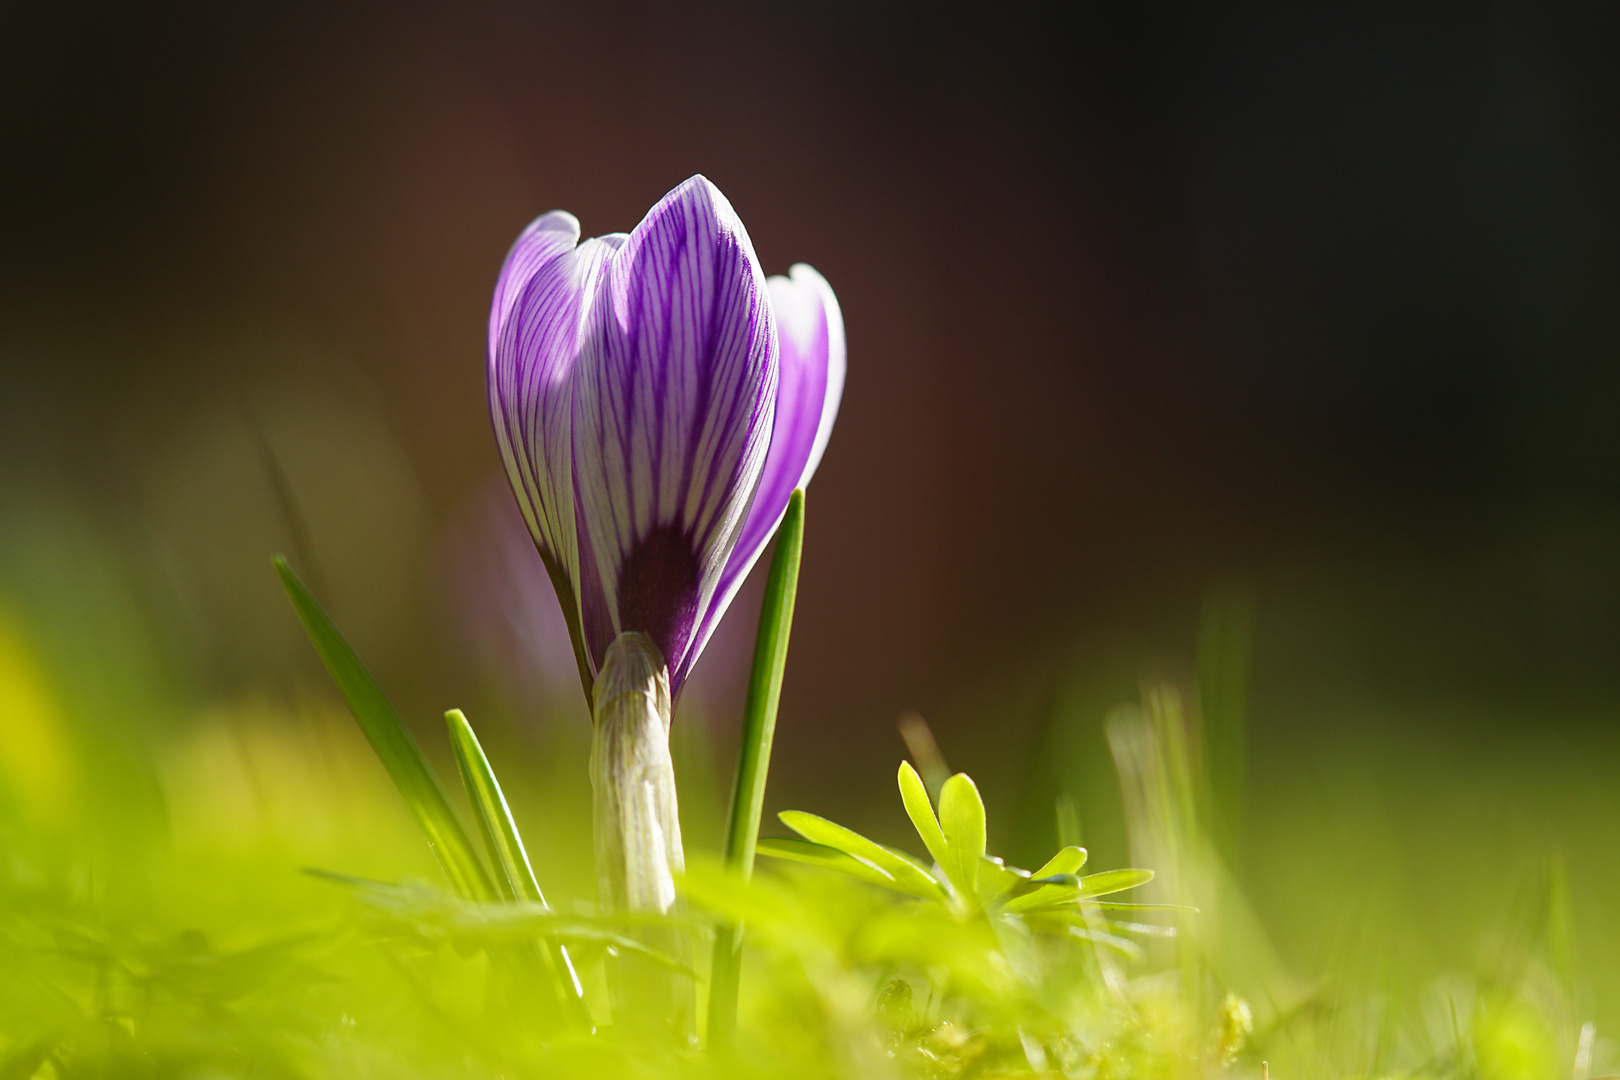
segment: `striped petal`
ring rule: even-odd
[[[554,557],[571,545],[565,542],[573,523],[558,524],[553,493],[555,464],[567,460],[548,453],[542,431],[546,415],[564,382],[571,359],[550,335],[560,325],[578,324],[576,296],[554,264],[576,249],[580,225],[572,215],[557,210],[537,218],[514,242],[498,279],[492,303],[488,351],[487,390],[495,435],[502,459],[527,526],[541,549]]]
[[[578,519],[581,619],[593,670],[620,631],[645,631],[662,650],[677,689],[696,657],[695,643],[753,496],[770,441],[777,395],[778,347],[767,289],[746,230],[723,194],[699,175],[669,193],[610,256],[584,319],[572,389],[573,485]]]
[[[794,489],[807,486],[821,460],[835,422],[845,380],[846,358],[843,321],[837,299],[827,281],[807,264],[795,264],[787,276],[772,276],[768,281],[780,352],[780,376],[772,439],[756,493],[697,639],[694,651],[700,651],[779,524]]]
[[[579,224],[570,214],[554,211],[534,221],[513,246],[499,279],[492,304],[487,387],[496,441],[521,512],[556,588],[583,668],[584,652],[579,626],[578,563],[571,461],[571,375],[579,350],[582,326],[609,256],[624,243],[624,236],[606,236],[579,245]]]
[[[577,218],[564,211],[553,211],[536,219],[521,233],[510,249],[497,280],[492,302],[489,332],[489,355],[493,363],[501,335],[512,318],[514,307],[519,296],[541,268],[559,256],[571,251],[579,244],[580,228]]]

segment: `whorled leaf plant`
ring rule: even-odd
[[[951,776],[941,788],[937,811],[919,775],[909,762],[902,762],[898,774],[899,791],[907,813],[933,865],[818,816],[800,811],[782,811],[778,816],[798,837],[763,837],[757,842],[760,855],[823,867],[920,900],[940,904],[959,917],[1016,918],[1035,928],[1088,939],[1132,953],[1137,947],[1114,931],[1152,930],[1134,925],[1115,927],[1098,913],[1115,910],[1156,910],[1166,905],[1127,903],[1111,897],[1150,882],[1152,870],[1127,868],[1081,875],[1088,853],[1079,846],[1064,846],[1036,871],[1023,870],[987,853],[986,813],[975,783],[964,772]]]

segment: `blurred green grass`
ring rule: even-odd
[[[443,882],[414,822],[333,690],[319,681],[228,698],[190,690],[173,673],[115,559],[80,520],[47,505],[8,515],[0,567],[0,1076],[729,1075],[1123,1075],[1255,1074],[1263,1058],[1280,1077],[1410,1075],[1595,1079],[1618,1064],[1610,1034],[1620,1023],[1620,917],[1612,842],[1620,815],[1611,748],[1548,739],[1532,715],[1479,716],[1454,704],[1403,713],[1348,708],[1316,725],[1339,734],[1254,737],[1241,710],[1244,616],[1230,606],[1213,612],[1201,647],[1208,661],[1177,692],[1155,689],[1138,703],[1107,700],[1083,671],[1047,703],[1046,739],[1027,774],[989,788],[992,848],[1022,862],[1057,838],[1056,798],[1068,794],[1100,868],[1136,863],[1160,870],[1152,898],[1198,905],[1175,940],[1148,939],[1143,960],[1054,959],[1000,1011],[961,989],[967,947],[948,923],[874,953],[860,933],[888,918],[872,891],[813,870],[768,868],[759,886],[780,905],[761,907],[744,978],[743,1055],[722,1062],[617,1042],[550,1037],[483,950],[402,934],[306,867],[390,881]],[[563,911],[592,899],[586,730],[571,722],[524,724],[493,695],[475,718],[549,900]],[[683,818],[697,865],[718,850],[726,772],[699,723],[676,729]],[[887,838],[905,835],[896,797],[851,824]],[[418,725],[441,777],[455,776],[445,745]],[[1126,981],[1129,1010],[1110,998],[1101,964]],[[600,956],[584,962],[600,1010]],[[1055,1015],[1068,1018],[1061,1037],[1039,1026]]]

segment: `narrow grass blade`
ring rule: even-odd
[[[1156,924],[1148,924],[1115,920],[1109,920],[1108,924],[1112,929],[1144,936],[1167,938],[1177,937],[1178,930],[1176,927]]]
[[[1077,800],[1072,792],[1065,791],[1059,794],[1056,801],[1056,824],[1059,844],[1066,848],[1071,847],[1079,848],[1083,840]]]
[[[919,713],[911,712],[903,715],[898,722],[900,732],[910,754],[915,763],[930,799],[936,800],[944,783],[952,774],[928,723]]]
[[[458,708],[445,713],[447,728],[463,782],[492,863],[498,870],[496,883],[505,899],[530,902],[545,907],[545,901],[502,790],[467,719]],[[556,981],[558,997],[570,1018],[587,1029],[591,1026],[590,1015],[584,1001],[584,991],[566,947],[554,938],[547,939],[544,957]]]
[[[793,615],[803,542],[805,503],[803,490],[794,492],[778,531],[762,609],[745,711],[743,736],[726,835],[725,859],[746,877],[750,875],[761,816],[769,762]]]
[[[777,533],[762,609],[745,709],[744,724],[728,819],[724,853],[726,864],[746,881],[751,876],[765,792],[770,757],[793,616],[803,542],[805,492],[794,491]],[[727,925],[717,931],[713,961],[709,1013],[709,1046],[725,1047],[734,1042],[742,928]]]
[[[1135,942],[1104,931],[1074,926],[1069,926],[1068,933],[1074,937],[1111,948],[1134,960],[1139,959],[1144,955],[1144,950]]]
[[[423,829],[428,842],[457,892],[470,900],[494,899],[496,892],[473,847],[415,741],[354,650],[281,556],[272,560],[299,618],[371,745]]]

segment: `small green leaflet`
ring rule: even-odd
[[[898,782],[905,808],[918,834],[932,858],[943,867],[947,858],[947,842],[936,817],[925,786],[920,776],[909,762],[903,761],[899,767]]]
[[[783,811],[778,816],[785,825],[812,842],[836,849],[879,868],[894,879],[892,887],[922,898],[940,900],[945,899],[945,890],[921,864],[911,857],[879,844],[844,827],[812,814],[799,811]]]
[[[1125,868],[1079,877],[1069,874],[1056,875],[1043,879],[1043,886],[1009,899],[1002,908],[1009,913],[1030,912],[1060,906],[1071,906],[1076,903],[1138,887],[1151,881],[1155,875],[1150,870]]]
[[[979,882],[981,866],[986,853],[986,819],[984,807],[976,786],[966,774],[958,773],[949,778],[942,787],[939,803],[939,821],[946,845],[946,856],[941,865],[964,901],[973,905],[979,898]]]
[[[1079,899],[1084,900],[1092,897],[1106,895],[1138,887],[1152,881],[1155,875],[1153,871],[1145,869],[1123,868],[1085,876],[1079,879]]]
[[[893,875],[868,860],[851,855],[835,848],[792,837],[765,837],[758,841],[757,851],[761,854],[836,870],[875,884],[893,889],[899,887]]]

